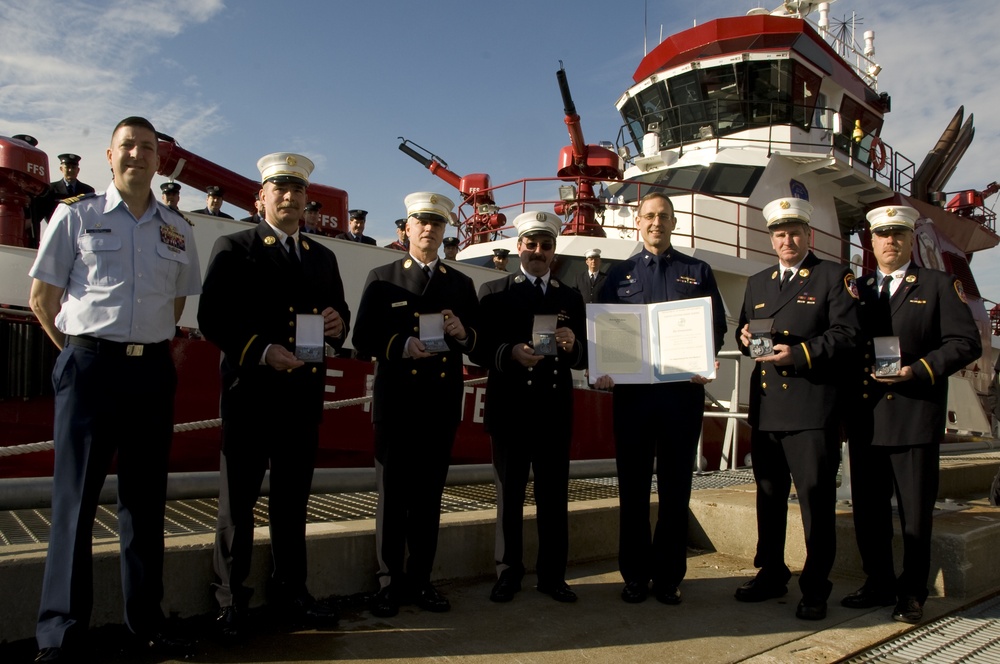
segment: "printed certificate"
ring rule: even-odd
[[[618,384],[641,384],[686,381],[697,375],[712,379],[716,375],[711,298],[706,297],[643,305],[615,304],[587,304],[589,375],[591,383],[603,375],[608,375]]]

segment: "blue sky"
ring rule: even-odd
[[[313,180],[348,190],[351,206],[370,210],[368,232],[384,243],[394,236],[392,222],[403,214],[403,196],[418,189],[457,193],[396,149],[400,135],[441,154],[456,173],[487,172],[495,185],[520,178],[554,176],[558,151],[567,141],[555,72],[563,59],[588,143],[615,139],[621,121],[614,106],[643,55],[644,11],[649,49],[663,36],[720,16],[739,15],[756,6],[774,8],[779,0],[703,0],[699,2],[624,0],[614,3],[585,0],[435,0],[300,1],[216,0],[132,1],[0,0],[0,135],[34,134],[56,168],[55,155],[68,150],[83,155],[81,179],[102,190],[109,180],[104,153],[112,126],[125,115],[144,115],[185,148],[248,177],[257,178],[256,160],[266,153],[285,150],[304,153],[316,162]],[[838,20],[855,13],[863,20],[858,30],[875,29],[881,89],[892,94],[893,106],[882,135],[888,144],[919,164],[960,104],[976,115],[976,138],[947,188],[983,187],[1000,176],[1000,94],[995,72],[1000,46],[993,31],[1000,22],[1000,4],[992,0],[961,0],[961,16],[948,11],[952,4],[919,0],[837,0],[830,12]],[[1000,302],[1000,248],[975,255],[971,265],[985,297]],[[181,208],[203,207],[204,195],[184,187]]]

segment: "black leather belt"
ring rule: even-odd
[[[76,346],[100,353],[129,356],[130,357],[140,357],[149,351],[166,349],[167,341],[143,344],[136,343],[118,342],[86,336],[67,335],[66,340],[68,344]]]

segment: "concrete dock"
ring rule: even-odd
[[[212,533],[167,537],[164,609],[175,618],[179,630],[199,639],[196,661],[211,662],[543,662],[835,662],[914,628],[891,621],[888,608],[859,611],[841,608],[836,601],[862,583],[848,504],[838,514],[838,557],[828,618],[814,623],[796,619],[793,612],[800,597],[794,579],[785,598],[748,606],[732,599],[735,588],[755,573],[750,562],[756,540],[753,485],[695,490],[691,504],[689,565],[681,606],[665,606],[652,599],[641,605],[627,605],[618,598],[623,583],[617,571],[617,498],[571,502],[570,583],[581,598],[577,604],[562,605],[535,591],[531,574],[513,602],[501,606],[487,600],[493,581],[494,511],[489,509],[444,514],[434,581],[453,603],[450,614],[431,614],[407,605],[394,619],[377,619],[361,608],[364,594],[375,590],[374,522],[369,519],[309,525],[310,588],[317,597],[343,597],[343,619],[329,631],[295,631],[262,606],[269,561],[267,528],[258,529],[252,578],[256,586],[253,634],[238,647],[224,647],[210,636]],[[1000,512],[979,496],[941,502],[935,518],[933,561],[934,591],[924,610],[928,621],[986,599],[1000,591]],[[34,653],[33,628],[46,546],[21,544],[0,548],[0,586],[6,599],[0,612],[0,662],[30,661]],[[121,618],[117,542],[95,546],[95,605],[92,636],[96,661],[170,661],[122,655],[117,648]],[[786,558],[793,570],[800,569],[804,556],[798,508],[791,503]],[[534,510],[526,508],[526,562],[535,558]],[[998,467],[996,458],[958,464],[953,481],[976,475],[969,465]]]

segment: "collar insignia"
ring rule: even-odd
[[[268,235],[264,239],[264,244],[268,246],[274,245],[276,241],[276,237]]]

